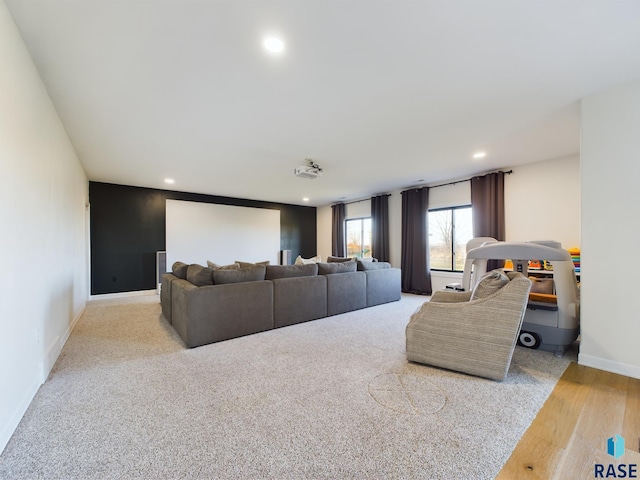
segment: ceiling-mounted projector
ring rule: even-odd
[[[312,179],[316,178],[322,175],[322,169],[314,162],[310,159],[306,159],[306,165],[301,166],[294,169],[294,174],[298,177]]]

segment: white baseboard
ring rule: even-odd
[[[38,379],[35,379],[31,386],[28,389],[11,416],[0,433],[0,454],[2,453],[27,410],[38,390],[41,384]]]
[[[11,416],[9,420],[0,433],[0,454],[4,450],[14,432],[35,396],[39,388],[46,380],[61,352],[72,331],[84,312],[86,305],[83,305],[70,324],[62,336],[57,336],[47,349],[43,357],[38,363],[38,370],[34,381],[27,391],[16,409]]]
[[[43,359],[40,363],[40,379],[42,384],[46,381],[63,348],[70,336],[72,331],[75,327],[85,310],[87,304],[83,305],[61,337],[60,336],[56,337],[47,349]]]
[[[151,289],[153,290],[148,290],[127,292],[123,292],[106,294],[90,295],[89,300],[99,300],[110,299],[131,297],[151,295],[157,295],[160,293],[155,289]]]
[[[640,379],[640,366],[628,364],[621,362],[614,361],[591,355],[580,353],[578,356],[578,363],[582,365],[630,377]]]

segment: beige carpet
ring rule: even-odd
[[[403,332],[410,315],[426,298],[404,294],[401,301],[194,349],[187,350],[161,315],[157,296],[89,303],[46,383],[41,388],[0,459],[0,479],[202,479],[225,478],[252,479],[425,478],[490,479],[496,475],[576,352],[558,360],[550,353],[517,348],[508,378],[501,383],[406,362]]]

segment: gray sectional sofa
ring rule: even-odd
[[[384,262],[359,262],[349,261],[286,266],[276,265],[255,265],[231,269],[215,269],[175,262],[172,273],[163,274],[161,289],[162,313],[186,344],[190,348],[364,308],[399,300],[401,296],[401,271]]]

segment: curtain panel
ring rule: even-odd
[[[428,186],[423,188],[407,190],[402,192],[402,228],[401,283],[403,292],[427,295],[432,295],[432,289],[428,250],[428,224],[427,220],[428,210]]]
[[[344,203],[332,205],[332,256],[345,257],[345,227],[346,207]]]
[[[471,198],[473,222],[473,233],[474,237],[491,237],[501,241],[505,241],[505,219],[504,196],[504,172],[495,172],[479,177],[475,177],[471,179]],[[504,267],[504,261],[490,260],[487,266],[487,271],[498,268]]]
[[[390,257],[389,250],[389,222],[388,199],[389,195],[380,195],[371,198],[372,237],[372,257],[384,262],[388,262]]]

